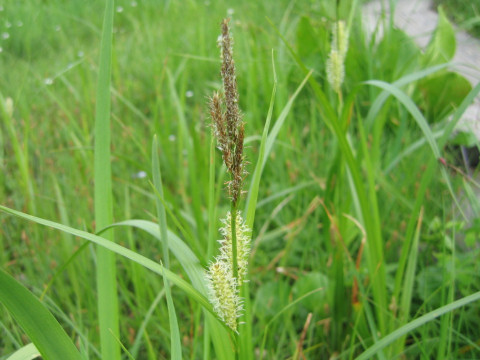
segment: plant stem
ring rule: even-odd
[[[237,249],[236,224],[237,208],[236,203],[237,202],[232,202],[231,205],[231,220],[232,252],[232,259],[233,277],[238,280],[238,270]],[[240,283],[237,284],[239,289],[240,291]]]
[[[237,281],[237,285],[239,293],[241,289],[241,285],[238,281],[238,270],[237,249],[236,224],[237,208],[237,202],[232,200],[231,205],[231,220],[232,254],[232,264],[233,276]],[[239,358],[239,350],[240,342],[239,333],[235,332],[235,359],[238,360]],[[237,325],[238,327],[238,320]]]

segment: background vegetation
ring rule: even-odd
[[[460,27],[464,28],[470,32],[470,33],[480,39],[480,4],[474,1],[464,0],[434,0],[435,4],[444,6],[451,19],[457,23]]]
[[[246,1],[234,4],[221,1],[116,1],[114,9],[111,94],[111,155],[114,221],[141,219],[157,222],[162,208],[150,183],[158,169],[152,168],[152,135],[157,134],[164,195],[169,229],[183,239],[204,268],[212,259],[212,240],[219,238],[218,228],[230,205],[222,194],[225,171],[217,151],[214,195],[209,171],[211,142],[207,97],[221,85],[217,39],[222,18],[231,17],[240,101],[246,124],[247,190],[252,182],[269,107],[273,103],[271,142],[260,184],[252,241],[249,293],[243,333],[242,358],[269,358],[354,358],[390,333],[427,314],[480,291],[478,183],[472,180],[454,148],[448,119],[458,119],[480,89],[446,68],[453,55],[450,23],[443,17],[427,51],[422,52],[407,35],[385,23],[384,37],[364,33],[358,2],[343,0],[337,6],[331,1]],[[27,3],[8,1],[0,6],[0,100],[1,104],[0,161],[0,204],[91,233],[100,230],[94,215],[94,136],[103,14],[106,4],[98,1],[33,1]],[[0,217],[0,267],[33,292],[58,320],[85,359],[101,358],[96,280],[99,256],[94,247],[73,235],[2,213]],[[210,344],[200,303],[186,296],[183,287],[171,286],[179,331],[172,337],[162,275],[124,258],[116,257],[120,328],[118,336],[124,358],[148,359],[171,358],[175,338],[180,341],[183,358],[224,358]],[[420,323],[408,333],[398,333],[385,349],[375,349],[377,358],[480,358],[479,303],[469,299],[463,307]],[[342,95],[335,94],[326,80],[325,67],[331,44],[331,27],[337,19],[346,20],[351,30]],[[161,242],[144,232],[125,226],[115,230],[115,242],[158,262],[164,259]],[[9,311],[1,309],[0,359],[5,359],[30,341]],[[169,269],[189,281],[193,281],[178,255],[171,256]]]

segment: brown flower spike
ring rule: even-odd
[[[218,142],[218,147],[222,152],[223,159],[228,171],[231,175],[231,180],[227,183],[232,202],[236,205],[241,194],[243,181],[245,175],[243,150],[244,134],[244,124],[238,104],[238,93],[235,69],[235,64],[233,58],[232,41],[229,30],[228,24],[229,20],[225,18],[222,23],[222,33],[219,39],[219,45],[221,49],[221,55],[222,61],[221,74],[223,82],[224,94],[215,93],[210,100],[210,111],[213,122],[214,133]]]

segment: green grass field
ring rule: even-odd
[[[480,91],[448,66],[455,52],[453,29],[444,14],[424,53],[406,34],[386,23],[384,38],[364,32],[359,1],[247,1],[235,3],[220,1],[32,1],[26,3],[7,1],[0,4],[0,304],[0,360],[30,359],[37,353],[44,359],[465,359],[480,358],[480,210],[478,172],[462,163],[458,145],[479,146],[477,139],[453,133],[453,126]],[[224,185],[230,179],[212,134],[209,98],[222,87],[220,50],[217,45],[223,18],[230,18],[240,106],[245,124],[246,178],[238,207],[252,231],[247,283],[240,288],[245,306],[235,334],[216,315],[209,301],[204,272],[218,254],[221,225],[232,205]],[[344,20],[349,33],[347,53],[341,56],[345,77],[336,90],[327,71],[337,44],[331,40],[335,21]]]

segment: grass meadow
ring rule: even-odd
[[[0,309],[0,359],[61,359],[480,359],[480,210],[478,173],[461,159],[462,149],[479,146],[470,133],[456,133],[453,127],[480,91],[455,71],[453,27],[443,11],[428,48],[422,52],[411,38],[382,18],[373,34],[365,33],[360,1],[151,1],[7,1],[0,2]],[[220,228],[231,226],[222,221],[233,207],[225,183],[231,180],[212,132],[209,98],[222,88],[220,49],[217,44],[223,18],[230,18],[240,109],[243,115],[245,168],[244,193],[234,208],[243,216],[250,241],[247,281],[236,288],[243,305],[236,333],[222,321],[210,301],[205,272],[219,254]],[[348,49],[340,50],[340,35],[332,36],[340,19],[346,27]],[[335,50],[344,55],[333,62]]]

